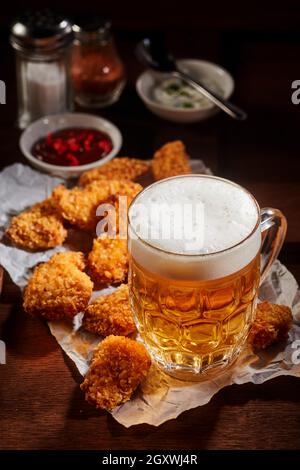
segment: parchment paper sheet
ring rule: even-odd
[[[260,290],[260,300],[266,299],[276,303],[288,305],[293,308],[294,323],[287,342],[270,348],[265,352],[256,355],[247,346],[233,366],[221,375],[211,380],[198,383],[186,383],[173,379],[159,372],[153,365],[147,378],[133,399],[117,408],[112,413],[115,419],[126,427],[137,424],[146,423],[157,426],[170,419],[176,418],[183,411],[206,404],[217,391],[230,384],[242,384],[248,382],[259,384],[281,375],[300,376],[300,292],[296,281],[292,274],[277,260],[272,267],[266,280]],[[5,169],[0,175],[0,238],[11,217],[27,207],[49,196],[53,187],[60,183],[60,179],[45,175],[21,164],[15,164]],[[74,318],[74,323],[63,321],[49,323],[50,330],[64,351],[74,361],[82,376],[86,373],[93,349],[101,338],[80,329],[82,312]],[[9,273],[16,284],[22,288],[25,286],[34,266],[50,258],[55,251],[60,251],[79,245],[78,234],[74,233],[75,242],[73,246],[70,240],[65,246],[34,254],[0,243],[0,263]],[[193,165],[199,172],[199,166],[204,171],[203,162],[197,161]],[[113,291],[113,286],[101,291],[101,295]],[[99,291],[93,293],[93,298],[99,295]]]

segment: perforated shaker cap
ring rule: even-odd
[[[17,50],[26,53],[30,53],[38,55],[43,55],[55,52],[69,45],[73,39],[73,33],[71,21],[63,16],[52,13],[49,9],[39,11],[28,12],[17,18],[12,24],[11,29],[10,41],[13,47]]]

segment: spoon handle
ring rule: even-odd
[[[205,86],[191,78],[190,76],[185,73],[180,71],[181,70],[176,70],[172,75],[183,80],[203,95],[228,114],[233,118],[239,120],[244,120],[247,118],[247,114],[241,109],[230,102],[222,98],[222,97],[206,88]]]

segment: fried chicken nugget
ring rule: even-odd
[[[53,192],[53,197],[57,202],[57,206],[63,218],[67,220],[73,225],[87,231],[94,231],[97,221],[96,211],[98,206],[102,203],[106,202],[112,195],[120,195],[132,198],[142,190],[142,186],[137,183],[126,181],[111,180],[109,181],[102,180],[95,181],[82,188],[76,187],[69,190],[61,185],[55,188]]]
[[[110,212],[106,213],[105,220],[105,225],[109,223],[112,228],[115,229],[117,234],[122,234],[123,238],[127,238],[128,218],[128,210],[131,203],[135,196],[136,195],[127,196],[125,201],[120,199],[118,195],[113,195],[105,202],[114,206],[115,211]]]
[[[67,232],[63,225],[63,220],[56,208],[53,198],[49,198],[36,204],[29,209],[12,218],[10,225],[6,231],[5,234],[10,241],[18,247],[30,250],[42,250],[51,248],[62,244],[67,236]]]
[[[57,320],[65,318],[72,318],[79,312],[85,309],[88,304],[93,288],[93,283],[88,276],[83,271],[85,267],[85,261],[83,253],[77,252],[65,252],[55,254],[49,261],[36,267],[29,281],[24,293],[24,310],[31,315],[49,320]]]
[[[131,158],[125,157],[120,158],[115,158],[109,162],[98,168],[93,169],[85,172],[80,176],[79,181],[80,186],[84,186],[96,180],[102,179],[109,180],[128,180],[133,181],[144,174],[149,170],[149,163],[142,160]]]
[[[93,247],[88,256],[88,267],[93,281],[97,283],[118,283],[122,282],[127,278],[128,268],[128,263],[127,240],[118,238],[110,238],[105,234],[104,234],[93,241]]]
[[[95,351],[93,360],[84,381],[81,385],[81,389],[85,394],[85,399],[90,403],[101,409],[111,410],[117,406],[129,400],[134,392],[142,381],[147,375],[149,371],[151,363],[150,357],[143,344],[137,342],[124,336],[109,336],[101,342]]]
[[[192,171],[189,162],[189,157],[186,152],[185,146],[182,142],[178,140],[178,141],[169,142],[164,145],[158,150],[155,153],[152,162],[152,170],[155,180],[159,180],[170,177],[179,175],[190,174]]]
[[[286,306],[273,304],[267,301],[263,301],[257,305],[255,322],[252,325],[249,336],[249,341],[254,349],[264,349],[276,342],[286,339],[287,335],[292,323],[292,313],[290,308]]]
[[[101,295],[86,308],[82,323],[82,326],[89,331],[104,336],[114,335],[127,336],[136,331],[136,329],[132,313],[129,302],[129,294],[128,285],[122,283],[116,291],[109,295]]]

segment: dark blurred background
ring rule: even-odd
[[[111,18],[118,48],[127,69],[127,86],[119,103],[98,113],[111,119],[120,126],[124,136],[124,145],[122,153],[148,158],[161,143],[173,138],[184,138],[194,157],[203,156],[214,171],[225,176],[240,178],[247,160],[247,178],[264,179],[264,175],[268,174],[268,179],[278,179],[278,172],[272,174],[272,166],[283,166],[279,177],[298,180],[299,161],[298,130],[300,107],[291,103],[291,82],[300,78],[300,1],[290,0],[282,2],[255,0],[246,2],[236,1],[187,1],[153,0],[134,2],[127,1],[57,0],[45,2],[29,0],[25,2],[8,1],[1,6],[0,27],[0,78],[7,83],[7,105],[0,107],[0,134],[1,164],[16,159],[21,159],[17,142],[5,138],[6,131],[16,122],[16,101],[14,59],[13,52],[8,42],[9,25],[14,16],[26,10],[47,7],[68,16],[95,13]],[[169,47],[177,57],[192,57],[206,59],[219,63],[232,73],[236,82],[234,101],[249,112],[249,120],[245,123],[236,123],[223,114],[206,122],[186,126],[164,122],[147,112],[134,91],[135,79],[142,70],[134,55],[134,47],[137,41],[149,33],[165,36]]]

